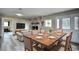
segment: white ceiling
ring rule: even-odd
[[[16,16],[17,12],[18,13],[24,14],[22,15],[27,18],[32,17],[43,16],[52,14],[61,12],[71,10],[74,8],[22,8],[22,10],[20,10],[17,8],[0,8],[0,14],[7,16]]]

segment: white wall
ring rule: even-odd
[[[11,18],[3,17],[3,20],[6,21],[10,21],[10,26],[8,28],[13,32],[15,32],[16,28],[16,23],[25,23],[25,29],[29,29],[29,24],[30,24],[28,20],[26,19],[15,18]],[[4,28],[6,28],[5,26]]]

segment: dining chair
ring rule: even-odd
[[[64,46],[64,51],[72,51],[71,43],[72,35],[73,32],[71,32],[67,35],[69,36],[66,36],[66,40],[62,41],[61,44],[63,48]]]
[[[40,33],[45,33],[46,31],[42,29],[41,28]]]
[[[52,51],[72,51],[71,43],[72,35],[73,32],[70,32],[66,37],[65,39],[67,39],[63,41],[63,40],[60,42],[56,44],[58,45],[54,45],[51,50]]]
[[[23,35],[24,41],[24,48],[26,52],[27,50],[30,51],[41,51],[43,50],[34,43],[33,44],[33,40],[31,38],[24,36]]]
[[[70,36],[67,36],[66,39],[65,48],[64,46],[64,51],[70,51],[70,45],[71,47],[70,42]]]
[[[23,34],[19,32],[16,32],[17,37],[17,41],[18,40],[22,42],[24,41],[23,38]]]
[[[32,35],[36,35],[41,31],[38,30],[32,30]]]
[[[63,29],[59,29],[61,28],[57,29],[56,28],[56,32],[63,32]]]
[[[24,47],[25,51],[28,50],[29,51],[33,51],[32,40],[30,38],[23,36],[24,42]]]

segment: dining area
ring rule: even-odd
[[[24,44],[24,50],[27,51],[61,51],[59,50],[66,51],[72,51],[71,43],[72,35],[73,32],[66,33],[66,31],[65,33],[62,29],[58,29],[53,31],[51,30],[52,31],[40,30],[32,30],[26,31],[28,30],[17,32],[16,33],[17,37],[21,37],[17,40],[21,39],[19,40],[23,40]],[[18,33],[19,33],[19,34],[18,35]],[[21,34],[21,35],[20,36],[20,34]],[[61,49],[62,48],[64,49]]]

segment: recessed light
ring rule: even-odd
[[[19,14],[15,14],[18,16],[22,16],[24,15],[17,13]]]

